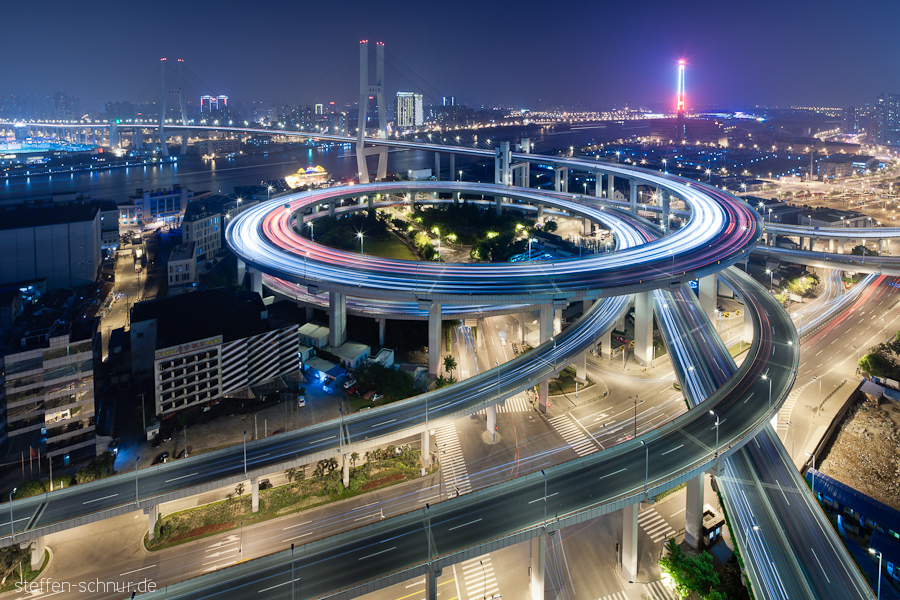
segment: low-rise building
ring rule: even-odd
[[[196,256],[196,246],[195,242],[188,242],[174,247],[171,252],[167,262],[167,268],[168,295],[173,295],[184,292],[189,287],[193,287],[197,281]]]
[[[165,188],[158,188],[154,190],[137,189],[135,194],[129,197],[128,201],[119,204],[120,226],[132,226],[163,224],[177,226],[180,222],[183,214],[194,195],[193,192],[176,184],[171,189]]]
[[[330,352],[339,358],[342,366],[346,369],[350,370],[355,369],[362,365],[370,355],[371,349],[369,345],[355,342],[349,341],[336,348],[331,348]]]
[[[280,378],[289,378],[299,373],[298,325],[271,320],[261,298],[254,292],[219,288],[140,303],[132,309],[131,323],[132,373],[138,377],[152,377],[156,414],[165,419],[183,410],[210,404],[226,396],[245,395],[250,388],[272,384]]]
[[[38,304],[30,306],[15,324],[0,351],[0,407],[0,441],[7,445],[7,454],[13,456],[27,453],[31,456],[43,455],[67,461],[96,455],[95,435],[94,368],[99,361],[100,337],[96,335],[98,319],[84,316],[91,304],[73,290],[58,290],[46,294]]]
[[[315,348],[324,348],[328,346],[329,328],[311,323],[307,323],[299,328],[299,340],[301,344]]]
[[[866,215],[853,211],[848,211],[836,209],[821,208],[817,209],[804,211],[799,217],[799,224],[814,227],[831,227],[860,228],[871,227],[873,224],[873,219]]]

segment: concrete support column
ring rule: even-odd
[[[426,600],[437,600],[437,582],[438,574],[433,571],[429,569],[426,573]]]
[[[262,280],[262,273],[255,269],[248,269],[250,277],[250,290],[260,295],[260,297],[263,297]]]
[[[374,208],[374,203],[375,197],[372,195],[370,195],[365,198],[367,198],[368,210],[370,213],[374,211],[375,207]]]
[[[540,221],[544,216],[544,206],[540,204],[537,207],[537,221]]]
[[[46,548],[44,535],[37,538],[20,544],[20,548],[24,550],[30,548],[30,566],[32,570],[38,570],[42,566],[44,561]]]
[[[646,367],[650,367],[652,362],[653,350],[652,342],[653,326],[653,314],[652,305],[649,292],[641,292],[634,295],[635,311],[635,356],[641,365]]]
[[[693,548],[699,550],[700,541],[702,534],[703,508],[704,494],[704,475],[702,474],[686,482],[685,541]]]
[[[502,213],[503,197],[499,196],[495,196],[495,213],[496,215],[500,215]]]
[[[587,382],[586,367],[587,355],[587,351],[586,351],[577,356],[575,362],[576,370],[576,380],[580,380],[582,382]]]
[[[546,535],[542,535],[531,539],[530,596],[531,600],[544,600],[545,596],[545,585],[544,581],[545,573]]]
[[[439,152],[434,152],[434,175],[438,181],[442,179],[441,174],[441,157]]]
[[[239,256],[236,260],[237,281],[240,285],[243,281],[246,273],[246,266],[243,260]]]
[[[335,207],[336,203],[337,202],[333,201],[328,203],[328,209],[329,217],[334,217],[335,215]]]
[[[834,253],[835,251],[835,241],[833,238],[828,240],[828,253]]]
[[[448,179],[452,181],[458,179],[455,166],[455,154],[451,153],[449,156],[450,168],[450,175]]]
[[[429,373],[433,376],[437,376],[440,371],[441,347],[441,304],[433,302],[429,309],[428,325]]]
[[[557,308],[554,310],[553,325],[553,336],[557,335],[561,333],[562,325],[562,316],[563,308]]]
[[[844,254],[845,246],[845,241],[842,239],[838,242],[837,247],[837,253],[840,254]]]
[[[486,407],[486,429],[492,441],[496,441],[497,435],[496,421],[497,409],[497,404]]]
[[[346,342],[346,294],[335,292],[329,292],[329,345],[333,347],[338,347]]]
[[[879,252],[882,254],[889,254],[890,250],[890,239],[881,239],[879,242]]]
[[[612,200],[614,199],[615,183],[614,185],[615,176],[611,174],[607,174],[607,199]]]
[[[421,435],[421,452],[424,468],[430,468],[432,461],[432,452],[430,442],[430,431],[426,428]]]
[[[659,194],[662,194],[662,204],[661,223],[666,232],[668,232],[669,223],[670,217],[670,196],[664,192],[659,192]]]
[[[639,555],[638,546],[638,517],[640,504],[633,504],[623,509],[622,563],[622,576],[632,584],[637,579],[638,571],[638,559]]]
[[[638,208],[637,204],[638,196],[637,191],[638,185],[636,179],[629,179],[629,191],[630,211],[634,214],[638,214]]]
[[[155,539],[155,527],[160,517],[159,505],[154,505],[143,509],[144,513],[148,516],[148,520],[149,540],[151,541]]]
[[[603,182],[603,174],[600,172],[595,172],[595,186],[594,195],[599,198],[603,196],[603,190],[602,186]]]
[[[549,403],[549,382],[546,378],[538,383],[538,409],[543,414],[547,414]]]
[[[527,313],[521,313],[517,315],[519,328],[519,343],[524,345],[526,341],[526,322],[528,315]]]
[[[601,348],[603,356],[608,358],[612,360],[612,330],[607,330],[601,337]]]
[[[558,167],[554,169],[554,189],[558,192],[568,192],[568,168],[564,167]]]
[[[554,312],[552,304],[541,304],[539,311],[539,344],[542,344],[550,339],[553,335],[553,322]]]
[[[258,477],[254,477],[250,479],[251,487],[251,509],[253,513],[259,512],[259,481]]]
[[[477,322],[476,343],[477,348],[484,348],[485,344],[485,338],[486,326],[485,322],[483,318],[478,318],[476,322]]]
[[[349,453],[345,453],[342,457],[342,483],[345,488],[349,487],[350,483],[350,457]]]
[[[715,327],[716,321],[717,299],[717,274],[713,274],[703,277],[698,280],[699,296],[699,301],[707,317]]]
[[[583,236],[587,236],[591,235],[592,231],[592,221],[586,217],[582,217],[583,227]]]
[[[385,335],[386,325],[386,319],[382,318],[376,319],[378,326],[378,334],[379,346],[382,347],[384,346]]]

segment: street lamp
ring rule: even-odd
[[[358,232],[357,234],[357,238],[359,239],[361,250],[361,255],[364,255],[364,236],[362,232]]]
[[[811,458],[812,464],[811,464],[813,471],[815,471],[815,452],[806,452],[805,454]],[[815,497],[814,482],[814,472],[811,475],[811,491]]]
[[[644,492],[645,498],[648,498],[648,488],[649,466],[649,448],[645,441],[641,439],[640,443],[645,449],[645,479]]]
[[[791,457],[792,461],[794,460],[795,440],[795,429],[791,421],[787,421],[785,424],[791,428],[792,445],[791,452]]]
[[[311,241],[314,242],[314,224],[312,221],[308,221],[307,223],[308,229],[309,227],[311,237]]]
[[[719,450],[719,424],[720,426],[719,416],[713,410],[709,410],[709,414],[715,417],[716,440],[716,444],[715,457],[718,458]]]
[[[770,293],[772,292],[773,286],[773,275],[774,275],[772,270],[767,268],[765,272],[770,275]]]
[[[544,480],[544,498],[543,496],[544,504],[544,527],[546,530],[547,514],[547,477],[544,470],[540,470]]]
[[[10,519],[11,535],[14,535],[14,526],[13,513],[12,498],[17,489],[15,486],[9,494],[10,506]]]
[[[768,406],[769,410],[771,410],[772,388],[772,381],[768,376],[767,374],[763,374],[761,379],[768,381],[769,389],[768,402]]]
[[[869,553],[878,556],[879,562],[879,568],[877,590],[877,597],[876,595],[877,600],[880,600],[881,577],[882,561],[883,556],[881,552],[875,549],[869,548]]]
[[[243,435],[243,453],[244,471],[245,476],[247,473],[247,469],[246,446],[246,430],[244,430]]]
[[[272,185],[268,185],[267,188],[267,201],[270,200],[271,191],[274,189]]]

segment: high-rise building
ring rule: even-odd
[[[442,106],[455,106],[455,97],[451,96],[446,96],[442,97]]]
[[[895,94],[883,93],[877,98],[875,107],[876,121],[876,130],[875,141],[880,144],[891,145],[900,145],[900,94]]]
[[[423,95],[411,92],[397,92],[397,123],[398,127],[417,127],[424,124]]]

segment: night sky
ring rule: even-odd
[[[687,106],[817,105],[838,106],[869,104],[882,92],[900,93],[899,1],[877,0],[861,4],[838,0],[672,1],[594,1],[460,0],[451,2],[370,0],[357,2],[336,0],[174,1],[92,0],[86,3],[54,0],[47,2],[3,2],[3,59],[0,68],[0,94],[50,93],[58,90],[80,96],[86,108],[110,100],[150,101],[159,97],[158,58],[184,58],[191,72],[189,92],[224,94],[245,102],[309,102],[351,99],[357,80],[358,40],[384,41],[389,55],[390,83],[429,95],[446,94],[474,107],[482,103],[534,108],[559,104],[599,107],[673,104],[677,59],[687,59]],[[399,60],[426,83],[416,86],[393,69]]]

